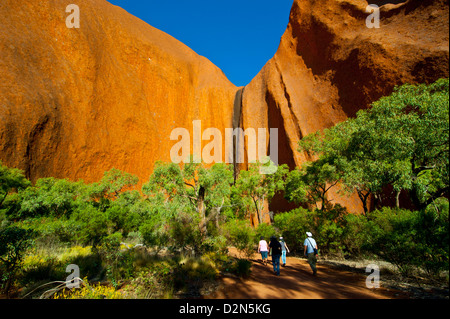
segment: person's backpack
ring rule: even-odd
[[[282,253],[281,243],[277,242],[277,243],[274,244],[276,245],[272,245],[272,242],[270,245],[274,247],[271,247],[270,254],[271,256],[276,255],[281,255]]]

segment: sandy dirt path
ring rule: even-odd
[[[272,265],[269,258],[269,263],[266,265],[262,265],[260,256],[255,254],[251,259],[253,264],[251,273],[249,277],[244,279],[230,276],[224,276],[220,281],[220,289],[214,293],[206,297],[208,299],[393,299],[408,298],[404,294],[381,287],[378,289],[370,289],[366,287],[366,276],[363,274],[340,270],[318,263],[317,267],[318,271],[318,276],[313,276],[307,260],[293,257],[288,257],[286,267],[281,267],[281,273],[279,277],[274,274]]]

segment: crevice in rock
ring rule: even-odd
[[[245,87],[243,87],[238,89],[235,96],[233,114],[233,130],[234,130],[241,127],[242,110],[243,98]],[[233,137],[233,154],[234,178],[234,182],[235,184],[240,170],[239,168],[239,164],[237,162],[238,150],[237,139]]]

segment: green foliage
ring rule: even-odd
[[[208,227],[207,226],[211,221],[215,221],[217,226],[224,208],[231,206],[230,198],[233,179],[232,166],[223,164],[216,164],[207,170],[202,164],[194,163],[185,164],[181,169],[177,164],[169,163],[167,164],[159,162],[155,166],[154,171],[148,183],[144,184],[142,190],[149,201],[155,206],[154,210],[166,224],[170,224],[173,226],[182,226],[185,221],[195,222],[201,233],[201,238],[206,239]],[[182,225],[176,225],[176,218]],[[182,231],[187,227],[183,227],[180,231]]]
[[[108,236],[109,222],[107,218],[107,215],[96,208],[89,205],[87,205],[78,208],[73,214],[74,215],[72,220],[79,224],[80,228],[79,232],[76,236],[77,241],[85,245],[92,245],[96,247],[101,243],[102,239]]]
[[[323,211],[329,202],[326,196],[328,191],[337,184],[339,177],[336,167],[323,159],[319,159],[319,160],[309,163],[304,164],[301,170],[296,169],[290,172],[286,181],[285,198],[296,203],[306,203],[316,205],[319,201],[321,204],[320,209]]]
[[[268,167],[273,162],[269,162],[266,164],[257,163],[249,163],[249,169],[245,171],[241,171],[236,182],[236,193],[241,200],[241,203],[249,209],[252,205],[255,208],[257,217],[260,224],[264,222],[262,214],[264,203],[266,201],[270,202],[277,192],[284,190],[285,181],[288,171],[289,171],[287,165],[280,165],[274,174],[262,174],[261,171]]]
[[[10,226],[5,228],[0,229],[0,256],[2,275],[0,279],[4,284],[4,289],[8,295],[8,292],[16,273],[21,266],[26,251],[33,244],[32,239],[34,235],[34,231],[21,228],[14,226]]]
[[[169,221],[169,232],[171,247],[173,249],[189,250],[193,250],[194,252],[201,253],[202,240],[203,236],[199,227],[199,217],[191,214],[181,213],[179,215]]]
[[[305,232],[312,232],[315,227],[315,213],[306,209],[302,208],[298,208],[289,212],[278,214],[274,217],[274,226],[278,228],[292,252],[303,253],[303,245],[305,237]]]
[[[240,277],[244,277],[244,278],[249,276],[251,272],[252,262],[247,259],[241,259],[239,258],[232,262],[229,268],[229,272],[233,273]]]
[[[305,171],[298,168],[296,168],[289,172],[286,179],[285,190],[285,198],[288,200],[297,204],[302,204],[300,203],[308,202],[308,186],[305,181],[304,174],[305,176]]]
[[[106,172],[100,182],[94,183],[90,185],[87,190],[88,195],[92,201],[92,204],[102,211],[105,211],[118,196],[123,192],[130,189],[138,183],[138,178],[131,174],[121,171],[114,168]]]
[[[367,219],[364,215],[349,214],[345,215],[344,227],[341,239],[342,251],[345,257],[349,258],[363,256],[367,252],[363,250],[363,246],[366,242],[367,238]]]
[[[19,191],[26,188],[32,184],[25,178],[25,177],[22,171],[17,169],[5,167],[0,160],[0,209],[4,208],[2,206],[6,199],[9,194],[14,191]]]
[[[312,232],[320,248],[321,253],[326,254],[342,254],[344,247],[342,239],[345,227],[345,219],[346,211],[339,206],[337,206],[327,211],[318,210],[310,211],[303,208],[299,208],[287,213],[279,214],[275,216],[274,224],[280,231],[292,251],[302,254],[304,248],[303,244],[306,237],[306,232]]]
[[[369,216],[367,235],[367,242],[363,244],[363,248],[373,253],[394,264],[406,275],[410,274],[413,266],[420,267],[428,271],[432,275],[438,275],[441,270],[448,270],[449,254],[448,211],[438,215],[432,211],[413,212],[406,210],[402,210],[385,208],[382,210],[372,212]]]
[[[255,231],[255,240],[259,240],[259,238],[264,237],[268,242],[270,237],[275,236],[279,233],[278,232],[274,227],[273,225],[263,223],[258,225]]]
[[[324,243],[322,246],[321,253],[336,254],[340,255],[344,252],[345,248],[343,241],[344,233],[347,226],[347,221],[346,217],[348,214],[347,210],[339,204],[334,205],[330,205],[328,209],[326,210],[317,211],[316,228],[316,233],[319,238],[323,238]]]
[[[109,221],[112,222],[113,227],[113,231],[118,232],[118,231],[122,232],[124,237],[135,230],[137,230],[147,217],[149,207],[148,202],[144,201],[138,191],[127,191],[118,195],[117,199],[111,203],[109,208],[105,212]]]
[[[369,209],[367,199],[372,193],[379,202],[386,186],[390,185],[394,191],[391,197],[395,199],[398,207],[400,190],[408,191],[411,199],[418,209],[423,209],[438,198],[448,194],[449,182],[449,160],[448,156],[449,134],[449,79],[442,79],[430,85],[404,85],[395,89],[392,95],[385,97],[374,103],[370,109],[358,111],[356,118],[348,120],[322,132],[310,135],[300,142],[300,151],[312,152],[320,156],[318,164],[332,166],[336,170],[339,181],[343,184],[348,192],[357,192],[361,199],[366,213]]]
[[[76,198],[80,195],[83,190],[83,183],[80,182],[76,183],[65,180],[61,180],[53,178],[42,178],[44,179],[39,179],[34,187],[29,187],[20,193],[21,199],[21,208],[18,214],[18,216],[22,218],[29,217],[46,216],[61,217],[65,216],[68,217],[76,206]]]
[[[39,246],[52,247],[68,244],[73,244],[79,241],[79,235],[82,230],[83,224],[77,222],[72,219],[57,218],[51,217],[39,217],[41,218],[29,219],[22,223],[25,227],[32,229],[36,232],[36,241]]]
[[[228,222],[225,226],[227,237],[231,245],[235,247],[243,254],[247,257],[251,256],[255,250],[255,232],[248,221],[233,220]]]
[[[449,205],[448,200],[441,199],[439,202],[437,200],[436,206],[431,205],[424,211],[419,214],[416,226],[418,228],[416,240],[421,246],[421,254],[426,257],[422,259],[421,258],[419,266],[422,267],[432,275],[439,274],[440,271],[444,270],[448,270],[449,266],[449,222]],[[439,211],[438,205],[441,207]]]
[[[106,275],[107,279],[111,281],[114,286],[116,286],[119,279],[124,278],[125,279],[130,276],[130,273],[121,273],[122,270],[130,270],[130,267],[122,267],[129,259],[125,258],[126,255],[119,249],[122,238],[122,234],[117,232],[102,238],[101,246],[97,248],[97,250],[101,257],[105,261]]]
[[[152,247],[156,247],[158,251],[165,247],[169,246],[170,241],[170,237],[169,233],[166,228],[159,220],[155,219],[149,219],[144,222],[139,228],[140,233],[143,239],[144,246]]]
[[[225,254],[228,250],[228,241],[226,237],[222,235],[217,235],[219,236],[213,236],[209,237],[201,243],[201,252],[204,253],[208,253]]]

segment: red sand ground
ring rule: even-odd
[[[280,276],[274,275],[272,264],[263,265],[259,256],[255,254],[252,259],[253,266],[252,271],[249,277],[244,279],[225,276],[221,280],[221,288],[216,292],[204,298],[210,299],[402,299],[408,297],[403,293],[383,288],[382,286],[378,289],[370,289],[366,287],[366,275],[335,269],[323,264],[318,263],[318,274],[315,278],[306,260],[292,257],[288,257],[286,267],[281,267],[281,272]]]

